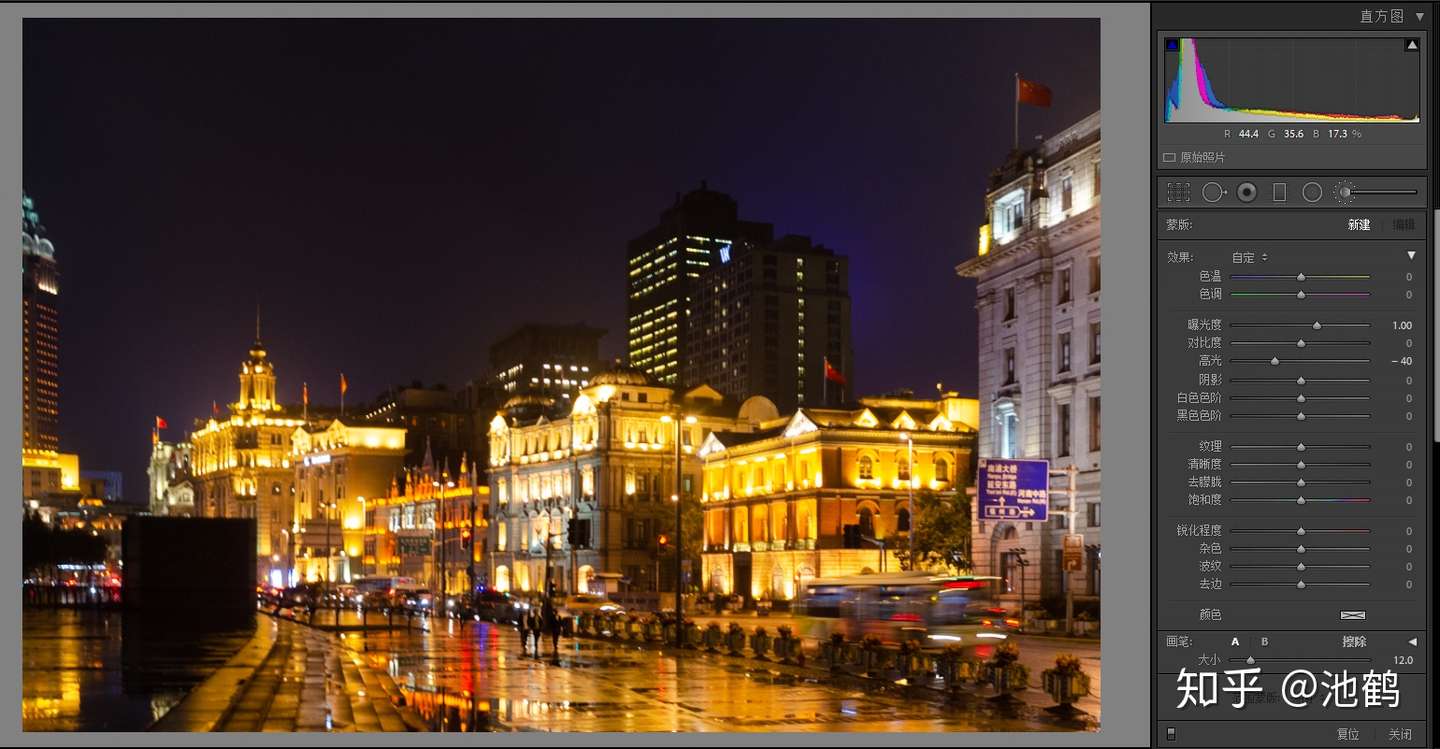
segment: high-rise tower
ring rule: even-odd
[[[31,196],[22,195],[23,324],[23,432],[22,447],[27,450],[59,451],[59,358],[58,271],[53,243],[46,237]]]

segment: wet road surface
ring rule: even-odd
[[[1055,729],[1014,708],[1000,708],[981,700],[958,706],[845,681],[833,681],[823,674],[803,675],[752,659],[690,652],[677,659],[670,651],[584,639],[562,639],[558,659],[552,659],[549,639],[544,642],[542,660],[523,655],[518,634],[514,628],[490,623],[440,620],[431,632],[395,630],[343,634],[344,645],[359,652],[370,667],[388,672],[422,712],[438,715],[442,704],[468,726],[474,714],[488,714],[495,728],[519,730],[597,731],[999,731]]]

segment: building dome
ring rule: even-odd
[[[502,405],[502,410],[507,411],[531,407],[548,408],[554,404],[554,400],[545,396],[533,393],[522,393],[511,397]]]
[[[636,369],[618,366],[611,370],[597,374],[590,381],[590,386],[608,385],[613,386],[626,386],[659,387],[658,382],[646,372]]]

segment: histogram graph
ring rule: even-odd
[[[1259,38],[1183,37],[1165,39],[1165,123],[1230,123],[1295,122],[1356,123],[1419,123],[1421,57],[1416,40],[1397,37],[1373,38]]]

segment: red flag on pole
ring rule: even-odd
[[[1017,102],[1028,104],[1039,107],[1051,107],[1052,91],[1046,86],[1017,76]]]
[[[168,422],[162,417],[156,415],[155,420],[156,429],[159,430],[168,428]]]
[[[847,383],[841,373],[831,365],[827,356],[824,360],[825,379],[836,382],[843,386]]]
[[[303,405],[308,406],[308,383],[302,383],[302,401]]]
[[[340,392],[342,397],[344,396],[348,388],[348,384],[344,374],[342,372],[340,375]]]

